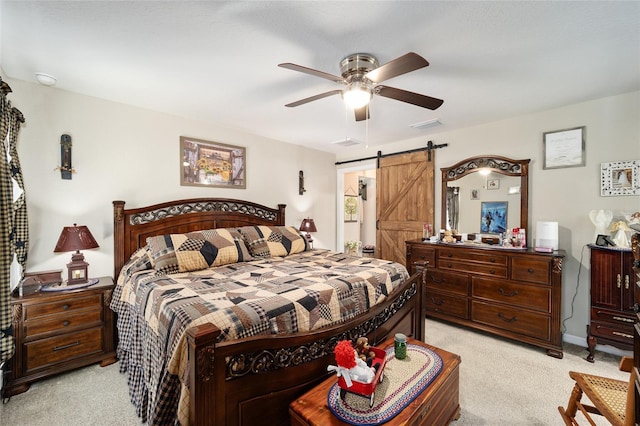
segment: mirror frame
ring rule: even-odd
[[[468,158],[457,163],[450,167],[441,168],[442,177],[441,200],[441,228],[445,227],[446,209],[446,201],[447,183],[484,169],[489,169],[493,172],[508,176],[521,176],[520,187],[520,227],[525,229],[529,237],[530,233],[528,222],[528,187],[529,167],[530,159],[516,160],[505,157],[491,155],[489,156],[479,156]]]

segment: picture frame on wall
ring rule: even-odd
[[[185,186],[202,186],[224,188],[246,189],[246,148],[238,146],[192,138],[182,136],[180,140],[180,185]]]
[[[353,222],[357,222],[358,218],[358,198],[355,196],[345,195],[344,206],[344,222],[346,223]]]
[[[470,199],[473,200],[478,200],[479,198],[479,190],[474,188],[470,190]]]
[[[487,180],[487,189],[490,190],[495,190],[500,188],[500,180],[498,179],[491,179]]]
[[[572,167],[581,167],[586,165],[585,144],[585,135],[586,127],[582,126],[573,128],[547,132],[543,133],[543,146],[544,150],[543,163],[543,169],[554,169]]]
[[[615,196],[640,195],[640,159],[633,161],[621,161],[601,163],[601,196]]]
[[[480,221],[480,231],[483,233],[501,233],[506,231],[507,227],[507,216],[508,202],[504,201],[495,201],[491,202],[481,202]]]

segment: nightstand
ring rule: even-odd
[[[26,391],[34,381],[98,362],[104,367],[117,361],[114,346],[114,315],[109,306],[114,286],[113,277],[101,277],[96,284],[75,290],[48,292],[40,291],[23,296],[15,295],[11,299],[13,315],[13,325],[16,351],[8,363],[9,368],[2,397],[9,397]]]

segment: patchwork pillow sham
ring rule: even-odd
[[[210,230],[197,231],[181,234],[171,234],[147,238],[147,243],[155,270],[160,274],[169,274],[201,270],[206,268],[253,260],[246,246],[242,235],[235,229],[222,228]]]
[[[252,256],[256,258],[281,257],[309,250],[309,246],[306,239],[300,233],[297,229],[291,226],[246,226],[239,229],[247,245]]]

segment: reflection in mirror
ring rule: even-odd
[[[442,207],[441,216],[444,229],[455,230],[461,233],[499,233],[515,227],[528,228],[528,164],[530,160],[516,160],[495,156],[485,156],[466,159],[448,168],[442,168]]]

